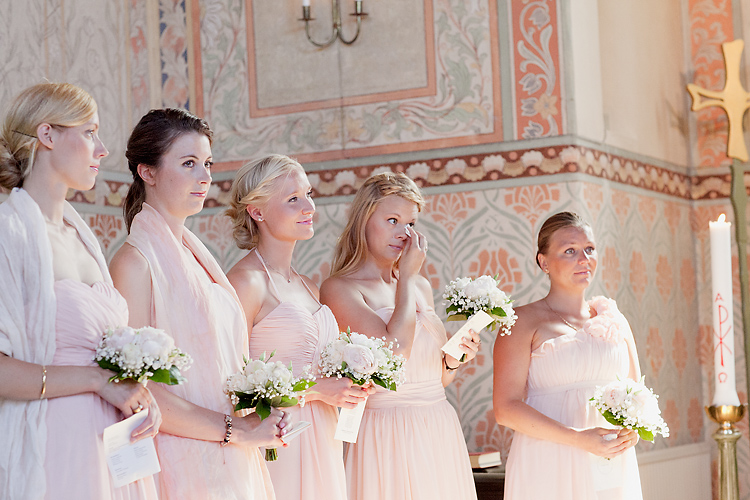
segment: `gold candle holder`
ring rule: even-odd
[[[729,405],[713,405],[705,407],[706,412],[711,419],[719,425],[719,429],[712,436],[716,441],[719,447],[719,472],[720,500],[739,500],[739,492],[736,450],[736,444],[742,433],[735,429],[734,424],[742,419],[746,410],[746,405],[735,406]]]

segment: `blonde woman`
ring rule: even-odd
[[[597,386],[622,378],[640,379],[640,371],[633,336],[627,321],[610,298],[597,297],[586,302],[585,293],[592,281],[597,267],[596,243],[591,226],[575,213],[561,212],[547,219],[540,229],[536,262],[550,280],[550,291],[544,298],[516,309],[518,319],[509,336],[497,338],[494,349],[494,411],[498,423],[516,430],[506,466],[505,498],[512,500],[541,500],[551,498],[563,500],[594,500],[605,497],[614,500],[640,500],[642,496],[634,446],[639,438],[634,430],[613,429],[589,402]],[[605,467],[593,460],[595,456],[611,459]]]
[[[105,328],[128,323],[127,304],[114,288],[96,237],[65,198],[68,189],[87,190],[92,189],[101,161],[108,153],[98,136],[99,120],[96,102],[87,92],[73,85],[64,83],[43,83],[26,89],[12,102],[0,136],[0,186],[13,191],[0,208],[0,402],[0,498],[15,499],[156,499],[156,491],[151,477],[114,489],[107,466],[101,436],[104,428],[147,408],[150,415],[133,433],[132,440],[155,435],[161,422],[160,412],[148,389],[134,382],[107,383],[113,373],[98,367],[92,360]]]
[[[269,155],[247,164],[238,172],[231,191],[231,207],[227,212],[233,223],[235,241],[240,248],[251,250],[227,275],[237,291],[244,308],[250,340],[250,356],[256,359],[264,352],[276,352],[274,359],[292,364],[295,375],[299,375],[305,366],[311,366],[316,374],[320,354],[325,345],[338,336],[339,330],[333,315],[327,307],[320,304],[316,285],[308,278],[297,273],[292,266],[293,253],[297,241],[310,239],[314,234],[313,219],[315,208],[306,174],[299,163],[283,155]],[[315,386],[308,390],[299,406],[291,409],[294,421],[310,421],[313,426],[291,442],[288,448],[280,451],[278,460],[268,464],[277,496],[285,500],[346,499],[342,443],[333,439],[337,422],[337,406],[352,408],[367,397],[368,390],[351,384],[351,380],[318,378]]]
[[[247,338],[244,315],[236,294],[220,267],[208,250],[184,225],[186,218],[201,211],[211,180],[211,131],[205,121],[179,109],[156,109],[146,114],[135,127],[128,141],[126,156],[134,180],[123,207],[130,236],[112,260],[111,267],[115,284],[127,300],[130,310],[130,324],[137,327],[147,325],[161,328],[174,337],[176,345],[193,357],[194,363],[185,375],[189,382],[176,386],[153,385],[154,395],[164,411],[164,425],[156,443],[162,469],[159,477],[160,499],[242,500],[274,498],[271,482],[258,447],[265,445],[280,447],[289,420],[276,410],[261,423],[255,414],[244,418],[233,417],[231,403],[222,390],[228,377],[241,369],[243,355],[247,355]]]
[[[340,325],[372,337],[384,337],[398,345],[397,353],[406,357],[406,383],[395,392],[379,390],[369,397],[356,444],[349,446],[345,460],[349,499],[374,500],[385,498],[414,499],[471,499],[476,497],[467,449],[456,413],[445,397],[444,387],[452,381],[461,363],[451,356],[444,356],[439,348],[448,340],[443,324],[435,312],[429,282],[418,274],[427,253],[427,239],[414,228],[425,201],[414,182],[402,174],[384,173],[370,177],[357,192],[351,206],[349,220],[336,246],[331,276],[321,287],[321,298],[333,311]],[[473,332],[461,345],[469,361],[475,357],[479,347],[479,336]]]

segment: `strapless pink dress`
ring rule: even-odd
[[[589,402],[597,386],[602,386],[619,378],[628,378],[630,359],[626,340],[613,341],[587,333],[593,320],[588,320],[582,329],[546,341],[532,352],[527,383],[527,404],[547,416],[572,428],[612,427]],[[552,498],[563,500],[642,500],[642,495],[635,449],[631,448],[621,455],[609,461],[578,448],[535,438],[520,432],[515,432],[506,465],[505,500],[546,500]],[[588,304],[595,310],[607,306],[613,307],[613,317],[629,332],[629,326],[612,301],[595,298]]]
[[[466,444],[456,412],[447,400],[441,380],[443,371],[441,346],[448,340],[441,321],[434,311],[418,293],[417,298],[417,320],[414,344],[406,366],[406,381],[396,392],[383,390],[369,396],[356,443],[348,447],[345,461],[349,500],[399,499],[404,500],[469,500],[477,498]],[[386,324],[393,314],[393,307],[375,311]]]
[[[93,393],[85,393],[73,396],[49,399],[47,415],[47,451],[45,465],[47,485],[46,499],[136,500],[141,499],[157,499],[157,494],[153,477],[149,477],[119,488],[113,488],[106,461],[102,439],[103,429],[123,419],[121,412]],[[54,288],[57,300],[56,329],[56,349],[52,365],[96,366],[93,356],[105,329],[109,327],[128,325],[128,310],[126,301],[113,286],[100,281],[91,286],[81,282],[66,279],[55,282]]]
[[[313,425],[289,443],[289,447],[278,449],[278,460],[267,464],[278,500],[346,500],[346,483],[343,459],[343,443],[334,439],[338,416],[337,408],[320,401],[311,401],[301,408],[297,406],[282,409],[290,414],[294,422],[307,421]],[[265,352],[269,354],[275,350],[274,360],[292,363],[295,376],[299,376],[305,366],[312,365],[312,373],[319,376],[318,363],[322,349],[339,335],[336,320],[329,308],[323,305],[314,313],[295,303],[281,301],[273,280],[269,274],[269,282],[280,304],[253,327],[249,345],[251,358],[256,359]]]

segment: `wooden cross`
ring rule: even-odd
[[[724,89],[720,91],[713,91],[702,88],[694,84],[686,85],[692,98],[692,110],[697,111],[708,107],[717,106],[723,108],[728,118],[729,133],[727,151],[727,156],[748,162],[748,154],[744,139],[742,122],[745,111],[750,107],[750,93],[745,91],[740,80],[740,63],[744,44],[743,40],[739,39],[722,44],[722,48],[724,56],[726,76]]]

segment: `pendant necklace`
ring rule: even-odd
[[[564,318],[564,317],[554,310],[551,307],[547,301],[546,297],[543,299],[549,310],[560,318],[564,323],[566,325],[572,329],[577,332],[579,330]]]
[[[263,261],[268,268],[276,273],[280,275],[290,284],[292,279],[292,274],[293,270],[290,265],[289,273],[289,277],[285,278],[284,274],[279,271],[270,265],[267,260],[263,258],[259,251],[258,251],[256,247],[256,251]]]

